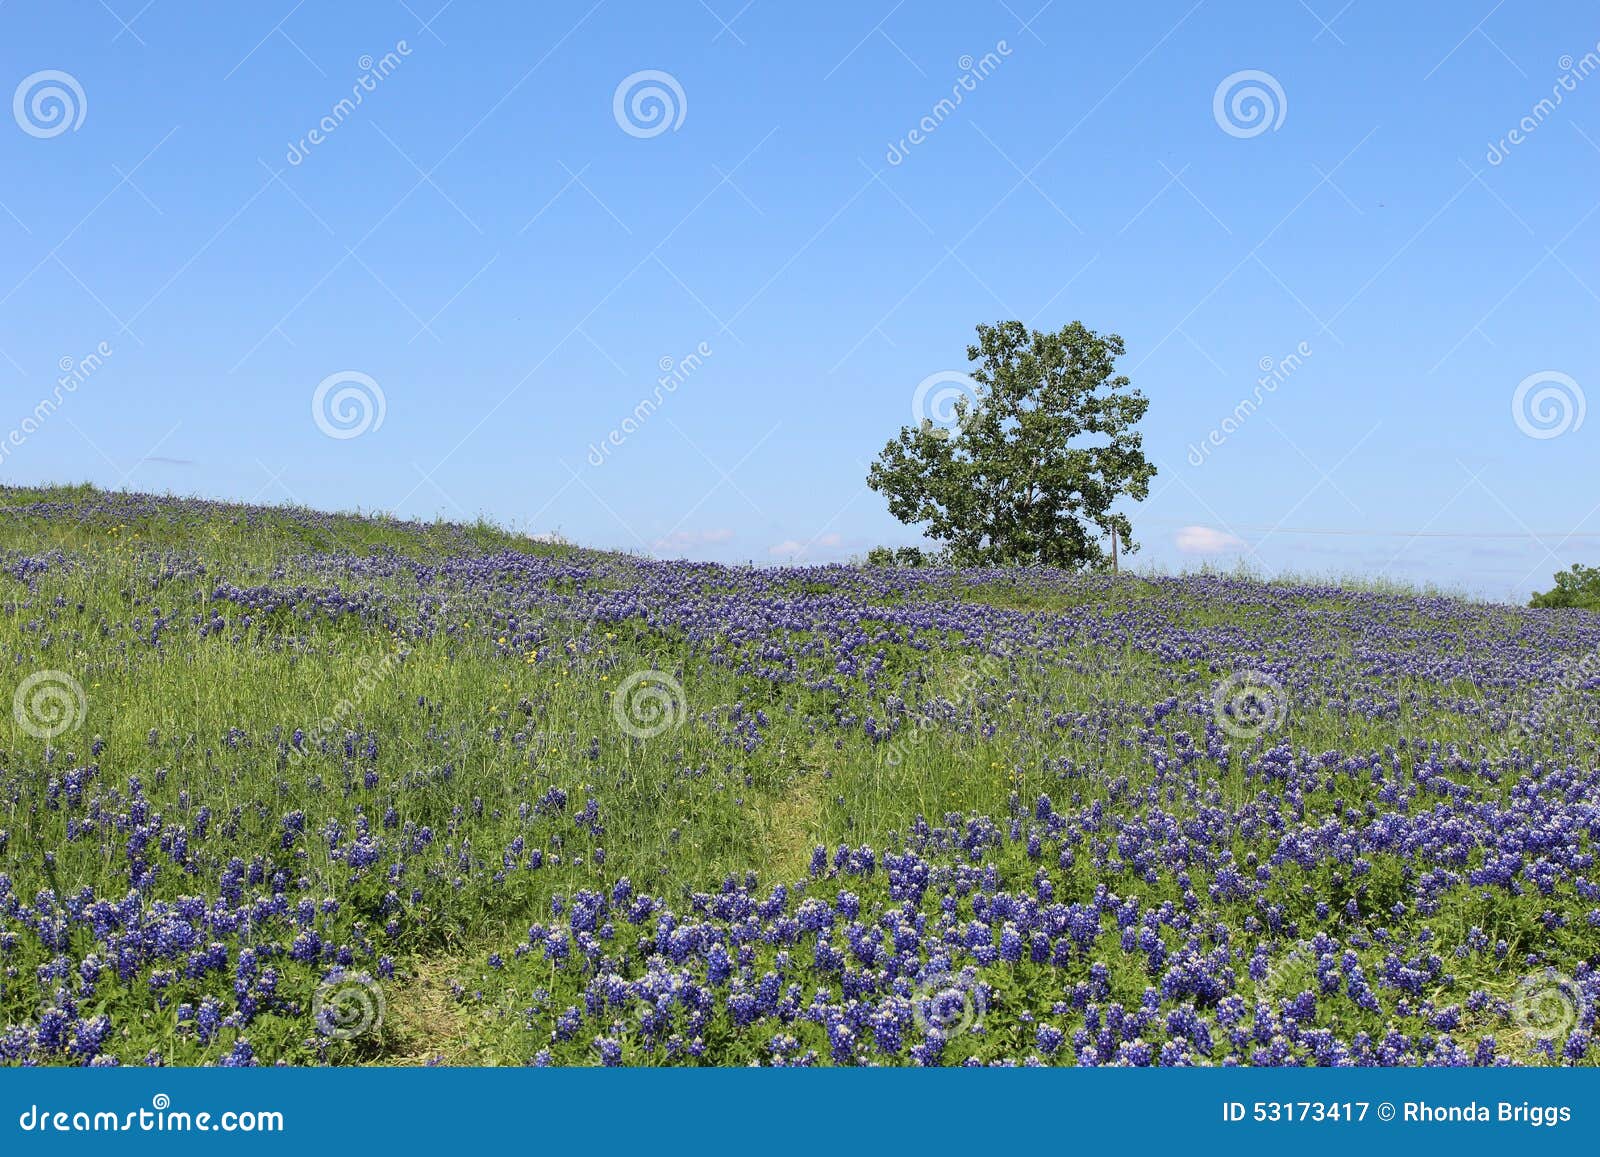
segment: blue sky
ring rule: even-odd
[[[1162,472],[1133,516],[1146,565],[1171,569],[1245,559],[1261,570],[1376,573],[1519,597],[1573,561],[1600,562],[1599,417],[1579,418],[1600,379],[1596,319],[1600,296],[1600,15],[1589,5],[1308,3],[1091,5],[985,0],[967,4],[704,2],[211,4],[10,0],[0,7],[0,88],[16,97],[0,128],[0,435],[19,427],[70,364],[82,380],[0,460],[0,476],[449,517],[475,514],[596,545],[726,561],[824,561],[915,538],[863,484],[866,464],[910,416],[919,382],[962,368],[974,324],[1014,316],[1046,329],[1075,319],[1126,339],[1124,368],[1151,399],[1145,445]],[[325,402],[346,388],[383,402],[357,437],[311,404],[330,376]],[[680,376],[645,420],[623,429],[666,365]],[[1223,424],[1285,358],[1291,367],[1242,419]],[[642,85],[667,95],[665,121],[626,99]],[[1240,86],[1265,94],[1265,120],[1230,107]]]

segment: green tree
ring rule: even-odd
[[[966,565],[1039,564],[1067,567],[1104,567],[1110,561],[1105,539],[1115,531],[1124,552],[1137,551],[1128,517],[1111,509],[1118,498],[1144,499],[1156,470],[1143,455],[1141,434],[1134,429],[1150,403],[1114,365],[1125,348],[1116,334],[1100,336],[1077,321],[1052,334],[1031,330],[1018,320],[977,326],[978,342],[967,349],[977,396],[955,401],[955,428],[943,429],[925,419],[920,427],[904,427],[870,467],[867,484],[887,497],[890,512],[906,524],[925,524],[924,535],[944,546],[953,562]]]
[[[1560,608],[1580,608],[1600,610],[1600,568],[1574,564],[1569,570],[1556,573],[1554,577],[1555,586],[1549,591],[1534,594],[1530,602],[1531,607]]]
[[[877,546],[868,550],[864,565],[869,567],[908,568],[921,568],[934,565],[936,560],[916,546],[903,546],[899,547]]]

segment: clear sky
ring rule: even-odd
[[[209,4],[176,0],[6,0],[0,7],[0,168],[0,476],[449,517],[476,514],[595,545],[722,561],[823,561],[916,539],[863,484],[867,462],[911,415],[920,382],[963,366],[974,323],[1015,317],[1048,329],[1075,319],[1126,339],[1125,369],[1151,400],[1145,446],[1162,471],[1133,517],[1146,564],[1172,569],[1245,557],[1260,569],[1386,574],[1520,596],[1572,561],[1600,562],[1600,415],[1581,416],[1600,379],[1600,12],[1591,3],[1043,3],[1038,0],[778,4],[775,0]],[[56,409],[9,440],[45,397]],[[1263,367],[1290,366],[1262,390]]]

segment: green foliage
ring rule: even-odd
[[[1555,586],[1547,592],[1534,594],[1529,605],[1538,608],[1577,608],[1593,610],[1600,610],[1600,568],[1575,564],[1569,570],[1557,573],[1554,577]]]
[[[1116,532],[1126,553],[1137,550],[1128,517],[1111,509],[1118,498],[1144,499],[1156,470],[1145,458],[1137,426],[1149,403],[1114,366],[1125,347],[1117,334],[1100,336],[1077,321],[1052,334],[1030,329],[1018,320],[977,326],[979,342],[967,350],[980,391],[976,400],[958,399],[956,429],[904,427],[870,468],[867,484],[887,497],[891,513],[907,524],[926,524],[926,536],[945,545],[953,562],[963,565],[1045,565],[1100,568],[1110,562],[1101,540]]]
[[[1329,588],[1309,596],[1240,580],[1221,598],[1212,584],[934,572],[894,593],[904,603],[966,602],[1060,617],[1057,646],[988,657],[956,633],[928,630],[891,642],[898,613],[874,614],[886,578],[832,566],[794,575],[794,589],[850,602],[877,674],[842,672],[825,636],[797,628],[785,643],[797,657],[794,679],[751,676],[765,639],[725,639],[706,649],[641,613],[587,630],[551,623],[549,644],[531,650],[504,642],[520,609],[490,590],[440,611],[439,630],[418,629],[413,616],[438,593],[410,573],[305,556],[307,540],[328,540],[360,557],[438,559],[506,546],[581,560],[587,583],[638,583],[621,559],[518,539],[501,529],[177,503],[132,504],[90,491],[0,491],[0,653],[11,657],[4,692],[34,668],[71,672],[88,694],[84,725],[47,746],[0,712],[0,869],[15,896],[127,895],[129,866],[112,818],[89,827],[60,802],[64,775],[93,762],[92,787],[125,809],[134,777],[164,831],[189,831],[201,807],[214,812],[212,834],[188,847],[203,875],[164,869],[154,899],[176,904],[233,855],[291,879],[316,881],[321,936],[393,958],[381,1022],[353,1039],[320,1039],[310,1025],[324,966],[273,955],[280,1004],[244,1029],[260,1060],[299,1063],[524,1063],[548,1046],[558,1063],[594,1063],[594,1035],[612,1032],[610,1015],[568,1039],[552,1039],[563,1009],[586,1006],[590,977],[525,948],[531,924],[561,921],[559,905],[581,890],[608,891],[622,875],[680,908],[746,870],[826,902],[848,885],[869,914],[897,906],[887,875],[810,881],[806,866],[814,844],[896,847],[915,816],[1001,815],[1046,793],[1123,815],[1131,798],[1157,792],[1174,826],[1201,822],[1223,803],[1263,817],[1363,815],[1389,805],[1394,776],[1328,774],[1289,801],[1240,754],[1209,763],[1192,793],[1176,792],[1133,743],[1147,704],[1205,701],[1216,675],[1200,660],[1160,655],[1142,642],[1148,623],[1180,624],[1198,634],[1259,637],[1276,663],[1309,609],[1328,687],[1342,687],[1365,658],[1337,658],[1368,595]],[[1568,968],[1593,957],[1592,900],[1564,883],[1555,894],[1465,889],[1405,918],[1416,938],[1361,946],[1361,966],[1374,975],[1392,952],[1439,951],[1454,978],[1439,1002],[1482,988],[1509,1002],[1526,952]],[[1294,942],[1382,918],[1402,899],[1415,854],[1395,849],[1360,865],[1284,866],[1255,899],[1227,901],[1230,929],[1275,912],[1289,932],[1272,949],[1283,968],[1256,979],[1237,962],[1245,1001],[1279,1004],[1316,983],[1316,961]],[[1481,752],[1504,725],[1464,686],[1441,684],[1419,662],[1393,684],[1397,712],[1368,712],[1340,697],[1294,708],[1278,741],[1304,751],[1403,752],[1413,740]],[[105,1050],[132,1064],[153,1050],[174,1065],[217,1062],[240,1033],[229,1027],[205,1043],[178,1010],[230,989],[231,975],[172,976],[163,990],[107,966],[83,1015],[108,1014],[118,1028]],[[1096,962],[1085,955],[1058,969],[1028,960],[994,969],[983,1033],[965,1033],[951,1054],[997,1060],[1029,1052],[1036,1024]],[[913,732],[897,765],[862,730],[829,723],[872,679],[903,691],[913,713],[957,703],[965,723]],[[1057,880],[1062,903],[1092,896],[1098,887],[1181,908],[1189,889],[1128,859],[1090,854],[1107,836],[1085,831],[1077,860]],[[376,616],[258,612],[250,621],[215,597],[219,583],[313,585],[402,614],[398,632]],[[440,833],[394,885],[380,869],[359,876],[321,833],[381,824],[392,807],[396,825]],[[618,728],[613,694],[631,671],[672,671],[686,693],[683,725],[641,741]],[[38,1018],[35,978],[59,953],[21,936],[0,977],[0,1027]],[[738,1064],[771,1057],[770,1041],[734,1024],[724,1006],[704,1031],[704,1054],[671,1062]],[[1396,633],[1419,653],[1462,629],[1455,607],[1430,599],[1394,607]],[[1525,739],[1529,759],[1549,763],[1592,754],[1593,722],[1575,717]],[[1318,1023],[1336,1032],[1381,1035],[1394,1025],[1340,991],[1318,995]],[[354,704],[337,729],[380,740],[375,750],[314,742],[290,760],[280,738],[333,714],[342,700]],[[1152,981],[1135,954],[1107,952],[1109,999],[1135,1009]],[[1019,842],[992,850],[998,887],[1019,894],[1035,886],[1040,866]],[[617,919],[606,956],[641,961],[657,925]],[[1168,717],[1188,752],[1206,752],[1206,717],[1181,710]],[[838,981],[796,950],[788,974],[809,993]],[[732,727],[732,704],[770,717],[753,751]],[[540,870],[497,871],[520,838],[547,854]],[[779,1030],[827,1058],[824,1029],[801,1016]],[[1466,1028],[1524,1041],[1509,1014],[1486,1009]],[[557,787],[572,797],[568,811],[523,820],[522,809]],[[174,622],[155,647],[131,625],[158,605]],[[628,1024],[620,1031],[627,1063],[664,1063]],[[1450,955],[1474,925],[1508,951]],[[1508,808],[1518,788],[1512,777],[1482,781],[1486,802]],[[571,817],[592,795],[603,811],[604,838]],[[1239,859],[1279,843],[1266,822],[1257,837],[1239,833]],[[286,844],[282,817],[299,810],[312,820],[304,836]],[[779,946],[754,941],[754,973],[775,969]],[[59,550],[64,556],[42,571],[17,568],[18,559]],[[1479,623],[1499,638],[1535,616],[1509,611],[1510,623]],[[1208,896],[1215,867],[1195,865],[1192,894]],[[696,598],[718,594],[716,573],[704,573]],[[198,633],[214,608],[229,629]],[[1078,1011],[1057,1019],[1069,1034],[1086,1022]],[[1190,934],[1171,928],[1166,948],[1179,952]],[[1592,836],[1575,832],[1575,854],[1592,854]],[[75,925],[72,961],[91,946]],[[570,595],[572,576],[540,579]]]
[[[937,561],[936,556],[915,546],[889,547],[885,545],[869,549],[863,564],[869,567],[900,568],[917,568],[935,565]]]

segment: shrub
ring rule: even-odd
[[[1555,585],[1549,592],[1535,593],[1530,602],[1531,607],[1558,608],[1577,608],[1600,610],[1600,566],[1593,567],[1575,564],[1567,571],[1559,572],[1554,576]]]

